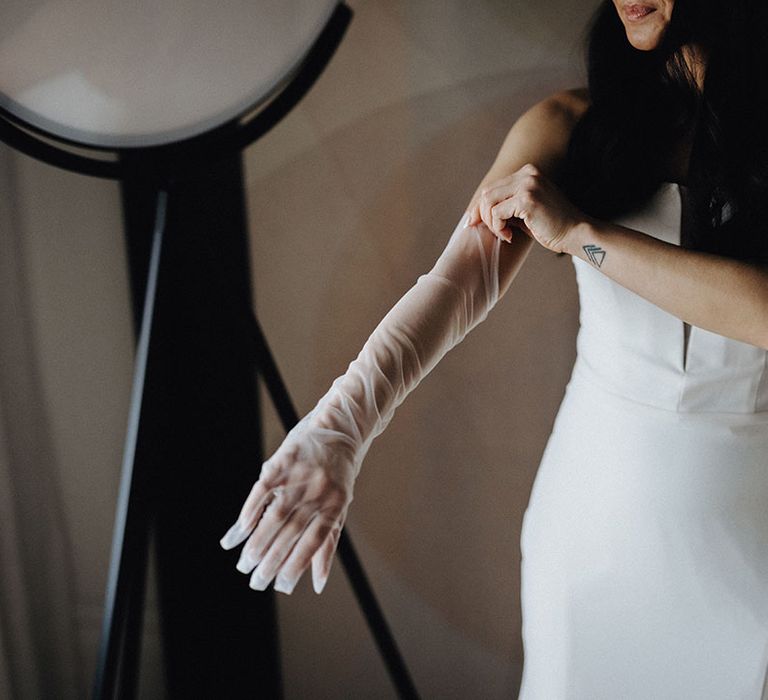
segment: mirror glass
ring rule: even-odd
[[[120,147],[158,145],[197,135],[230,119],[268,98],[303,58],[338,3],[333,0],[134,0],[4,0],[0,6],[0,105],[17,117],[54,135],[93,146]]]

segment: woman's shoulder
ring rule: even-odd
[[[590,106],[589,92],[587,87],[578,87],[558,91],[541,100],[527,111],[535,113],[539,118],[543,117],[551,128],[560,128],[570,131]]]
[[[542,99],[527,109],[515,122],[502,145],[497,161],[496,170],[507,174],[519,168],[526,162],[533,163],[549,176],[556,177],[566,154],[573,129],[589,106],[589,97],[587,88],[575,88],[558,91]]]
[[[580,118],[591,104],[588,87],[580,87],[578,88],[565,89],[555,93],[548,98],[561,105],[565,109],[570,111],[575,117]]]

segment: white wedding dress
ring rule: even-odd
[[[589,264],[574,256],[580,299],[580,328],[577,341],[577,358],[539,468],[524,517],[521,540],[524,665],[520,700],[730,700],[762,700],[768,693],[768,351],[685,323],[615,282]],[[615,222],[680,246],[685,186],[665,181],[644,206]]]

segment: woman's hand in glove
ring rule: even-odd
[[[274,590],[289,594],[311,562],[314,591],[319,594],[324,589],[353,494],[353,486],[356,474],[355,453],[347,438],[337,431],[321,426],[315,412],[311,412],[291,430],[274,454],[263,465],[260,474],[242,508],[237,521],[221,540],[222,548],[231,549],[246,540],[236,569],[244,573],[251,573],[250,588],[263,591],[276,576]]]

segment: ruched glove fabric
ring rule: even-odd
[[[246,540],[237,567],[242,573],[251,573],[250,587],[263,591],[275,577],[275,589],[289,594],[311,561],[314,590],[319,594],[324,588],[353,495],[353,487],[370,444],[388,425],[396,408],[450,349],[460,342],[472,328],[485,319],[514,275],[510,262],[504,268],[503,243],[483,223],[468,227],[464,216],[431,270],[419,277],[379,323],[345,373],[335,379],[327,392],[288,434],[273,455],[265,463],[234,524],[220,542],[228,550]]]

